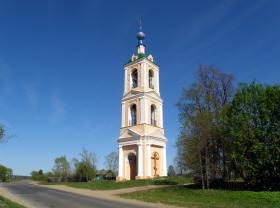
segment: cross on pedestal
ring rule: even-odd
[[[159,156],[157,152],[154,152],[152,157],[151,158],[154,162],[154,167],[153,168],[155,172],[154,171],[154,176],[155,176],[159,175],[157,173],[157,168],[156,161],[159,160]]]

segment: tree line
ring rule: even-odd
[[[181,125],[180,132],[177,142],[177,156],[176,160],[177,166],[181,173],[186,172],[191,173],[195,182],[201,185],[203,189],[215,186],[218,183],[229,182],[235,179],[242,179],[246,187],[258,190],[280,190],[280,184],[280,85],[266,85],[253,82],[249,84],[239,84],[235,90],[234,85],[234,79],[233,75],[225,73],[212,66],[200,65],[195,74],[195,80],[190,87],[184,89],[177,105],[179,112],[179,118]]]
[[[4,167],[6,166],[0,164],[0,182],[6,182],[11,180],[13,176],[13,172],[12,169],[11,169],[7,167]]]
[[[92,181],[96,179],[97,171],[97,157],[94,152],[90,152],[84,148],[80,154],[80,158],[73,158],[72,162],[69,162],[66,156],[62,156],[55,158],[53,167],[52,171],[45,173],[41,170],[37,171],[32,171],[31,174],[33,180],[45,181],[54,182],[87,182]],[[112,152],[105,157],[105,163],[106,167],[110,173],[110,178],[115,177],[117,170],[117,160],[118,156],[116,152]]]

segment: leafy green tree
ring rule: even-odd
[[[70,176],[70,164],[67,160],[66,156],[62,156],[57,158],[56,158],[54,162],[54,165],[53,172],[56,177],[60,177],[63,181],[66,177]]]
[[[270,86],[259,84],[254,82],[249,85],[242,84],[235,95],[227,113],[227,126],[229,135],[232,139],[232,145],[233,149],[231,156],[237,170],[240,170],[240,174],[248,184],[260,189],[274,189],[272,190],[280,189],[280,86]]]
[[[12,176],[12,169],[6,167],[0,164],[0,181],[5,182],[10,180]]]
[[[80,160],[76,159],[74,159],[75,167],[75,175],[78,179],[80,181],[90,181],[96,178],[96,165],[97,159],[95,153],[91,153],[85,149],[83,148],[82,154],[81,152],[80,154],[81,158]]]
[[[39,181],[47,181],[48,179],[48,175],[44,174],[42,170],[38,170],[40,171],[33,171],[31,172],[31,176],[32,180]]]
[[[30,173],[31,175],[32,180],[38,180],[39,175],[38,171],[33,171]]]
[[[168,167],[168,176],[175,176],[176,175],[174,167],[171,165]]]

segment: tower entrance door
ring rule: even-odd
[[[130,174],[130,180],[135,180],[136,174],[136,169],[137,171],[136,164],[137,159],[136,161],[136,155],[133,153],[129,153],[128,156],[129,166],[130,172],[129,170]]]

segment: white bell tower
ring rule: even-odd
[[[124,92],[122,100],[122,119],[121,123],[120,136],[117,141],[119,146],[119,173],[117,179],[118,181],[127,180],[150,178],[167,175],[166,164],[166,149],[167,139],[164,134],[163,123],[163,106],[159,88],[159,68],[152,55],[145,55],[145,46],[143,42],[145,35],[141,30],[141,25],[140,30],[137,35],[138,42],[137,49],[137,53],[132,55],[131,59],[124,66]]]

